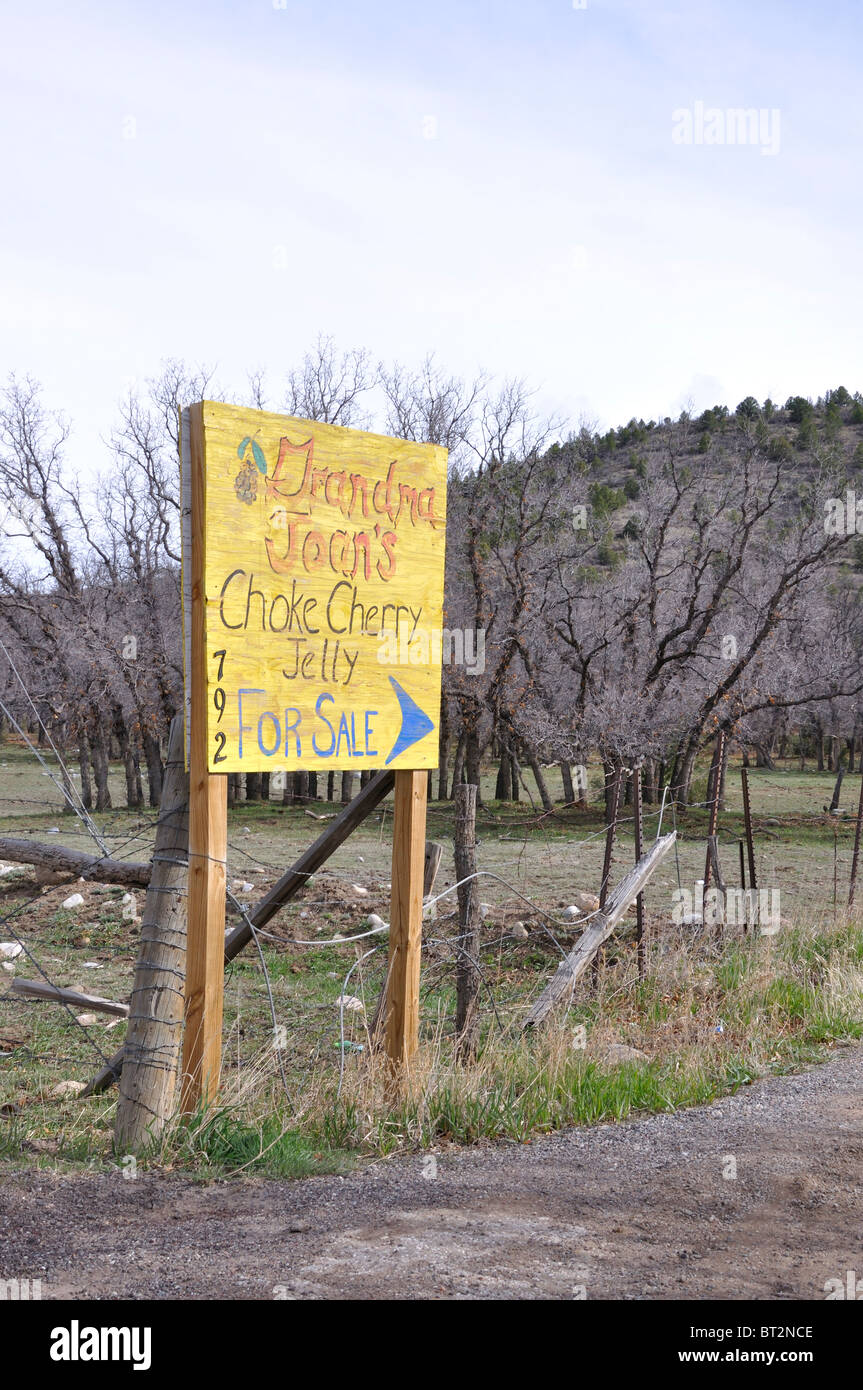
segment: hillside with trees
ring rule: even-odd
[[[579,799],[570,768],[599,755],[608,775],[642,757],[645,797],[654,803],[668,785],[681,805],[691,799],[695,758],[721,727],[761,766],[789,753],[831,770],[859,768],[863,754],[863,613],[860,598],[863,540],[854,534],[854,497],[845,526],[834,524],[840,500],[863,487],[863,396],[840,386],[815,399],[796,395],[782,404],[752,398],[672,420],[635,420],[603,434],[584,421],[575,431],[540,415],[524,382],[461,381],[429,359],[418,370],[374,365],[365,351],[340,353],[324,338],[272,392],[261,372],[251,376],[244,397],[261,408],[443,444],[450,450],[446,599],[446,627],[467,647],[468,662],[445,664],[438,797],[447,798],[460,778],[479,783],[479,764],[496,759],[498,799],[530,795],[550,807],[543,766],[561,763],[568,800]],[[0,403],[0,695],[7,712],[0,723],[44,739],[37,712],[57,744],[76,759],[84,805],[109,809],[108,762],[123,762],[128,806],[159,805],[167,728],[182,699],[177,408],[197,398],[223,398],[209,373],[169,361],[151,382],[125,400],[91,478],[79,479],[69,461],[69,425],[32,382],[10,379]],[[232,798],[269,796],[267,778],[232,778]],[[325,794],[306,774],[292,775],[284,798]],[[353,774],[346,776],[328,795],[351,795]],[[469,660],[483,641],[484,661]]]

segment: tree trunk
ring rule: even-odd
[[[697,751],[697,737],[692,734],[687,745],[679,747],[675,759],[671,777],[671,793],[682,807],[687,807],[691,799],[691,784]]]
[[[634,779],[628,769],[621,769],[621,776],[623,779],[623,791],[622,804],[626,807],[633,807],[633,795]]]
[[[502,802],[510,802],[512,798],[512,767],[510,755],[506,749],[502,748],[496,782],[495,793],[495,800]]]
[[[616,769],[613,762],[603,759],[604,780],[605,824],[610,825],[614,814],[616,787]]]
[[[110,809],[112,804],[108,783],[109,769],[106,734],[100,717],[96,716],[92,744],[93,769],[96,786],[96,811],[102,811]]]
[[[140,804],[137,800],[137,792],[135,762],[129,732],[121,709],[116,708],[114,718],[114,729],[119,749],[120,758],[123,763],[125,776],[127,809],[141,809]]]
[[[163,773],[159,741],[150,732],[145,732],[142,739],[144,756],[147,768],[149,789],[148,799],[150,807],[158,807],[161,802]]]
[[[656,780],[656,761],[652,758],[645,758],[642,770],[642,780],[643,800],[650,805],[655,805],[658,799]]]
[[[541,800],[543,808],[546,812],[553,811],[553,804],[538,760],[532,751],[527,749],[527,760],[533,774]]]
[[[117,1153],[140,1153],[156,1140],[173,1111],[182,1035],[186,944],[186,896],[188,837],[188,777],[184,770],[183,716],[175,716],[170,728],[162,814],[158,822],[151,880],[144,904],[139,955],[135,971],[115,1127],[114,1148]]]
[[[520,800],[520,782],[521,772],[519,763],[515,754],[511,754],[511,771],[512,793],[512,801],[517,804]]]
[[[471,728],[467,735],[465,749],[465,775],[467,783],[477,786],[477,800],[481,802],[480,783],[481,749],[479,735],[475,728]]]
[[[349,771],[344,771],[341,775],[341,804],[346,805],[353,799],[355,787],[356,773]]]
[[[466,732],[462,728],[457,744],[453,770],[450,799],[454,799],[456,786],[462,782],[466,743]]]
[[[576,801],[571,771],[571,767],[568,761],[561,761],[560,766],[562,777],[564,801],[566,805],[572,805]]]
[[[136,742],[133,748],[133,757],[135,773],[136,802],[137,806],[143,808],[144,804],[144,797],[141,770],[139,747]]]
[[[451,739],[450,726],[446,698],[441,701],[441,709],[439,735],[439,763],[437,801],[443,801],[447,800],[447,778],[450,743]]]
[[[261,773],[249,772],[246,775],[246,801],[255,803],[260,801],[261,797]]]
[[[92,809],[93,801],[90,773],[91,768],[89,743],[86,732],[82,730],[79,734],[78,743],[78,756],[81,786],[80,791],[83,806],[87,809]]]

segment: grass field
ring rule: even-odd
[[[516,1027],[560,956],[574,938],[561,917],[574,892],[598,890],[603,852],[600,769],[592,767],[590,810],[555,810],[486,801],[477,820],[482,898],[486,906],[483,940],[483,1043],[474,1068],[457,1068],[452,1057],[454,895],[442,897],[427,925],[422,994],[422,1048],[414,1093],[393,1111],[365,1033],[385,970],[385,948],[356,965],[374,940],[354,944],[331,940],[365,930],[369,911],[389,918],[391,803],[369,819],[272,925],[264,950],[279,1025],[285,1028],[286,1099],[272,1046],[272,1024],[260,962],[250,950],[228,969],[225,1005],[225,1110],[170,1135],[155,1161],[189,1166],[203,1173],[253,1166],[288,1175],[337,1168],[361,1155],[495,1133],[523,1139],[536,1129],[707,1099],[765,1070],[795,1066],[860,1033],[860,924],[845,913],[859,778],[847,778],[843,817],[826,817],[834,777],[786,769],[750,771],[759,886],[780,891],[783,928],[775,939],[728,932],[720,944],[672,925],[672,895],[679,883],[691,889],[704,872],[706,811],[693,807],[680,819],[678,853],[667,856],[648,888],[649,977],[638,982],[631,924],[613,938],[597,987],[582,984],[571,1009],[539,1039],[525,1041]],[[0,978],[0,1151],[8,1161],[66,1166],[110,1163],[114,1092],[85,1102],[51,1094],[62,1081],[86,1081],[120,1044],[125,1026],[101,1015],[84,1029],[61,1007],[7,995],[8,970]],[[52,982],[119,1000],[129,997],[138,927],[122,913],[123,889],[87,883],[37,889],[30,869],[20,866],[0,879],[0,942],[20,937]],[[252,904],[323,828],[302,809],[274,804],[237,807],[229,820],[229,882],[243,902]],[[0,748],[0,833],[94,849],[87,830],[62,807],[60,794],[30,753],[8,744]],[[155,814],[116,810],[93,817],[115,857],[147,860],[152,850]],[[739,773],[731,767],[720,825],[720,855],[728,883],[738,883],[738,841],[743,833]],[[436,894],[453,884],[451,804],[430,803],[428,835],[445,846]],[[635,857],[629,810],[625,810],[611,875],[616,881]],[[649,1061],[625,1067],[604,1065],[604,1052],[612,1041],[638,1047]],[[337,1001],[352,966],[348,992],[364,1001],[365,1011],[345,1012],[345,1039],[353,1050],[342,1053]],[[37,966],[19,956],[13,966],[19,977],[38,977]],[[84,907],[67,911],[61,904],[73,890],[84,895]],[[551,795],[563,798],[557,769],[548,769]],[[585,1027],[586,1049],[573,1048],[573,1028]],[[646,838],[657,832],[656,810],[648,807]],[[124,784],[115,769],[111,794],[119,802]],[[318,802],[308,809],[321,816],[334,809]],[[481,790],[490,798],[495,786],[490,773]],[[343,1091],[337,1102],[340,1060],[344,1061]],[[526,938],[512,937],[515,922],[527,928]],[[694,793],[704,796],[705,766]]]

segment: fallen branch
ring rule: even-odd
[[[676,840],[676,832],[672,832],[655,842],[650,850],[620,882],[608,898],[605,909],[594,914],[576,945],[562,963],[525,1018],[523,1028],[528,1029],[543,1021],[556,1003],[566,994],[571,994],[578,980],[593,959],[602,943],[610,936],[617,923],[640,893],[658,865]]]
[[[11,992],[72,1006],[86,1008],[124,1018],[130,1013],[128,1004],[111,1001],[97,996],[91,996],[74,990],[51,985],[46,982],[25,980],[16,978],[11,982]]]
[[[151,864],[137,862],[126,863],[108,858],[95,856],[63,846],[56,846],[34,841],[4,837],[0,837],[0,859],[11,862],[35,865],[58,872],[67,872],[77,878],[91,879],[102,882],[134,886],[145,886],[150,882]]]

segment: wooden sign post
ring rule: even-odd
[[[183,1110],[213,1099],[218,1092],[222,1010],[225,907],[227,772],[392,770],[396,776],[387,1051],[394,1062],[407,1063],[416,1051],[427,774],[438,762],[441,678],[447,450],[435,446],[204,401],[181,412],[187,750],[190,775],[189,900]]]
[[[392,859],[391,919],[390,924],[386,1027],[386,1055],[392,1065],[408,1067],[418,1047],[420,963],[421,950],[427,795],[427,773],[423,771],[400,771],[395,774],[395,800]]]

